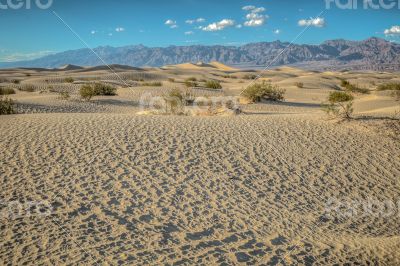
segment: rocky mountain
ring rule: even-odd
[[[138,67],[149,66],[157,67],[166,65],[200,61],[204,62],[217,61],[230,65],[246,67],[254,67],[259,68],[269,66],[292,65],[313,69],[336,70],[342,69],[363,70],[400,70],[400,44],[373,37],[363,41],[333,40],[327,41],[319,45],[303,45],[277,41],[271,42],[252,43],[241,46],[224,46],[220,45],[210,46],[197,45],[189,46],[149,47],[141,45],[120,47],[116,48],[108,46],[93,49],[104,61],[100,60],[90,49],[81,49],[68,51],[46,56],[37,60],[6,63],[0,63],[0,67],[6,68],[15,67],[34,67],[55,68],[70,64],[84,66],[92,66],[108,64],[118,64]]]

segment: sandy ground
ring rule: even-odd
[[[343,73],[306,73],[301,70],[283,69],[269,72],[269,78],[287,90],[287,101],[279,104],[265,103],[245,106],[243,115],[226,117],[136,116],[140,95],[151,90],[155,95],[165,87],[177,86],[165,81],[163,88],[120,88],[115,97],[96,97],[91,104],[75,100],[61,101],[55,93],[19,92],[12,97],[18,101],[20,111],[27,113],[0,117],[0,159],[2,218],[0,222],[0,264],[9,265],[273,265],[330,265],[334,264],[383,265],[400,265],[400,145],[398,133],[390,134],[392,120],[380,118],[390,116],[400,106],[386,94],[375,92],[358,96],[355,103],[357,120],[339,123],[326,119],[319,106],[339,80],[317,83],[324,76],[335,76]],[[384,215],[355,213],[346,216],[327,211],[327,203],[333,198],[348,202],[373,200],[382,202],[390,200],[397,204],[394,213]],[[7,203],[16,202],[48,202],[52,209],[48,213],[14,216],[7,213]],[[192,75],[211,77],[214,70],[152,70],[151,74],[161,79],[173,76],[178,80]],[[248,82],[238,79],[224,79],[227,93],[237,94]],[[379,73],[361,73],[356,77],[364,82],[363,77],[379,77]],[[295,78],[304,80],[306,88],[300,89],[294,86]],[[24,81],[44,79],[40,73],[32,72],[36,77],[23,77]],[[395,79],[396,75],[383,74],[388,79]],[[2,75],[19,75],[20,70]],[[97,72],[84,75],[110,75]],[[75,75],[71,72],[60,75]]]

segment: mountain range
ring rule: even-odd
[[[339,70],[343,69],[356,70],[400,71],[400,44],[374,37],[363,41],[335,40],[330,40],[318,45],[294,44],[279,41],[252,43],[241,46],[225,46],[221,45],[207,46],[202,45],[157,47],[148,47],[141,45],[135,45],[120,47],[101,46],[93,49],[104,61],[100,60],[90,49],[71,50],[50,55],[30,61],[0,63],[0,68],[25,67],[58,68],[64,65],[70,64],[84,66],[92,66],[108,64],[115,64],[139,67],[149,66],[153,67],[190,62],[205,62],[218,61],[230,65],[245,68],[259,68],[270,66],[292,65],[310,69],[323,70]]]

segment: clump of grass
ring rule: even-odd
[[[199,86],[197,85],[199,84],[195,81],[188,79],[186,79],[184,83],[187,88],[191,88]]]
[[[300,82],[296,82],[295,84],[297,88],[304,88],[304,83]]]
[[[74,81],[75,80],[71,77],[68,77],[63,80],[67,83],[73,83]]]
[[[183,114],[184,98],[184,96],[180,89],[175,88],[170,90],[163,96],[163,97],[165,104],[165,113],[168,114],[168,113],[175,114]]]
[[[377,87],[378,92],[379,91],[392,90],[396,91],[400,91],[400,83],[388,83],[386,84],[382,84]]]
[[[15,113],[14,104],[15,104],[13,100],[12,99],[1,95],[0,98],[0,115],[6,115],[13,114]]]
[[[34,92],[36,89],[34,85],[30,84],[25,84],[23,85],[18,87],[18,90],[28,92]]]
[[[20,84],[20,80],[15,79],[11,81],[12,83],[16,84]]]
[[[222,87],[220,83],[220,82],[213,80],[209,80],[205,82],[205,86],[206,88],[215,89],[222,89]]]
[[[394,90],[391,94],[391,96],[395,98],[396,101],[400,101],[400,90]]]
[[[353,104],[354,96],[346,92],[336,91],[335,92],[331,92],[328,97],[328,103],[322,105],[323,110],[329,115],[337,118],[341,118],[350,119],[354,110],[353,108]]]
[[[247,74],[243,76],[243,79],[252,80],[256,79],[257,77],[257,75],[253,74]]]
[[[173,78],[168,78],[168,81],[172,83],[176,82],[175,81],[175,79]]]
[[[243,96],[247,98],[253,102],[259,102],[263,99],[274,101],[283,101],[284,99],[285,90],[281,89],[277,86],[273,86],[271,83],[263,81],[262,83],[257,83],[250,86],[246,88],[243,92]]]
[[[60,92],[58,98],[62,100],[67,100],[71,97],[70,96],[69,92]]]
[[[359,93],[364,94],[368,94],[371,92],[366,88],[362,88],[357,85],[353,84],[346,80],[341,80],[341,87],[342,87],[348,92]]]
[[[185,80],[187,81],[191,81],[196,82],[197,80],[197,78],[195,77],[190,77]]]
[[[157,87],[161,87],[163,85],[162,82],[154,81],[156,82],[144,82],[140,85],[144,86]]]
[[[14,94],[16,93],[14,89],[13,88],[9,88],[7,87],[5,88],[0,88],[0,95],[9,95]]]

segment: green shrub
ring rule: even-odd
[[[296,82],[295,85],[299,88],[304,88],[304,83],[300,82]]]
[[[69,92],[60,92],[59,95],[59,99],[63,100],[67,100],[71,97],[70,96]]]
[[[328,97],[328,103],[322,105],[323,110],[329,115],[333,115],[335,117],[339,117],[347,119],[350,119],[352,114],[354,110],[353,107],[353,103],[354,97],[350,94],[346,92],[334,91],[336,92],[331,92]]]
[[[399,91],[400,89],[400,83],[389,83],[387,84],[382,84],[377,87],[377,89],[378,91],[391,90]]]
[[[81,87],[79,92],[82,99],[84,99],[86,101],[90,101],[92,97],[94,97],[96,95],[94,89],[91,85],[87,84],[86,84]]]
[[[67,83],[73,83],[74,81],[75,80],[71,77],[68,77],[63,80]]]
[[[14,89],[13,88],[9,88],[5,87],[7,88],[0,88],[0,95],[7,95],[14,94],[16,93]]]
[[[222,89],[222,87],[220,83],[220,82],[212,80],[208,80],[210,81],[206,81],[205,86],[206,88],[217,89]]]
[[[99,83],[95,83],[93,86],[94,91],[95,95],[110,96],[115,96],[116,94],[116,88],[112,86],[105,84]]]
[[[4,115],[13,114],[15,113],[14,106],[14,101],[8,97],[0,96],[0,115]]]
[[[285,90],[281,89],[277,86],[273,86],[271,83],[263,81],[262,83],[257,83],[252,85],[248,87],[242,92],[243,96],[247,98],[253,102],[259,102],[263,99],[274,101],[283,101],[284,99]]]
[[[177,114],[181,114],[183,113],[184,99],[184,95],[179,89],[175,88],[170,90],[165,94],[163,98],[165,102],[165,113]]]
[[[184,83],[187,88],[196,87],[198,86],[196,85],[198,85],[196,81],[187,80],[186,79]]]

